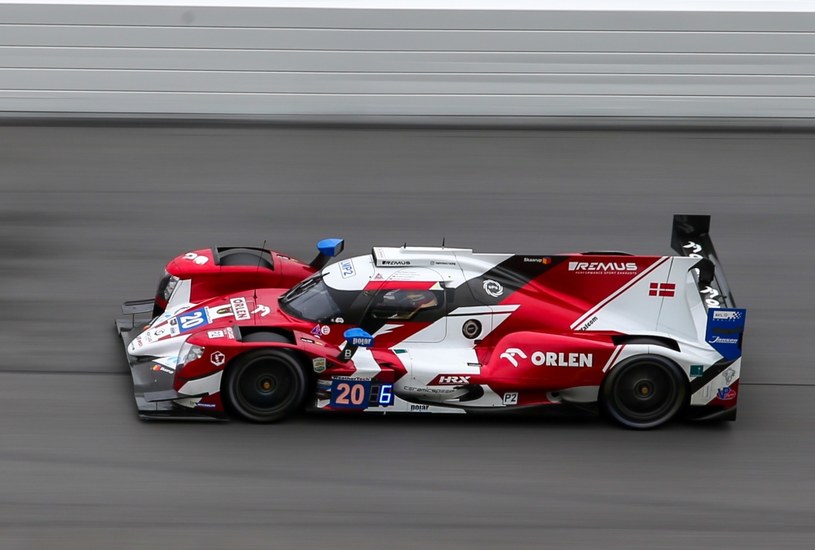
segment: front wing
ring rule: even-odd
[[[174,404],[174,400],[198,396],[180,395],[173,389],[174,371],[149,359],[134,356],[128,353],[128,346],[152,320],[154,300],[126,301],[122,306],[123,315],[115,320],[116,329],[122,340],[133,381],[134,395],[140,419],[152,420],[156,419],[217,420],[226,416],[203,412]]]

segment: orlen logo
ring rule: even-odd
[[[591,368],[593,363],[593,355],[581,353],[565,353],[534,351],[529,358],[533,366],[541,366],[564,367]],[[518,362],[517,357],[527,359],[526,353],[517,348],[509,348],[499,356],[500,358],[507,359],[514,367],[518,367]]]
[[[230,299],[230,304],[231,304],[235,319],[239,321],[243,321],[251,319],[251,317],[247,303],[245,298],[242,297]]]
[[[428,385],[430,386],[441,385],[465,385],[470,383],[470,375],[439,375],[431,381]]]
[[[638,268],[637,264],[633,262],[569,262],[568,269],[570,271],[600,273],[629,272],[637,272]]]

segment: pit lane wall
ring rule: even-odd
[[[0,113],[6,116],[25,114],[187,117],[389,120],[410,117],[658,117],[815,119],[815,2],[687,1],[595,1],[445,0],[211,1],[66,1],[11,3],[0,0]]]

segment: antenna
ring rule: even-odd
[[[253,298],[256,303],[257,301],[257,288],[259,280],[259,270],[262,259],[262,255],[265,250],[266,244],[266,240],[264,240],[260,251],[258,256],[258,262],[256,268],[256,282],[255,287],[253,293]]]
[[[446,247],[445,246],[445,243],[446,237],[443,236],[442,244],[442,248]]]

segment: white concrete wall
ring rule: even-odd
[[[815,2],[762,3],[738,1],[661,3],[658,11],[632,0],[605,9],[609,2],[468,2],[479,9],[465,9],[457,2],[288,2],[298,7],[276,7],[272,1],[245,1],[240,5],[204,0],[189,2],[103,2],[91,0],[84,3],[18,4],[0,2],[0,112],[6,114],[35,113],[180,115],[184,116],[315,117],[487,116],[492,117],[815,117]]]

